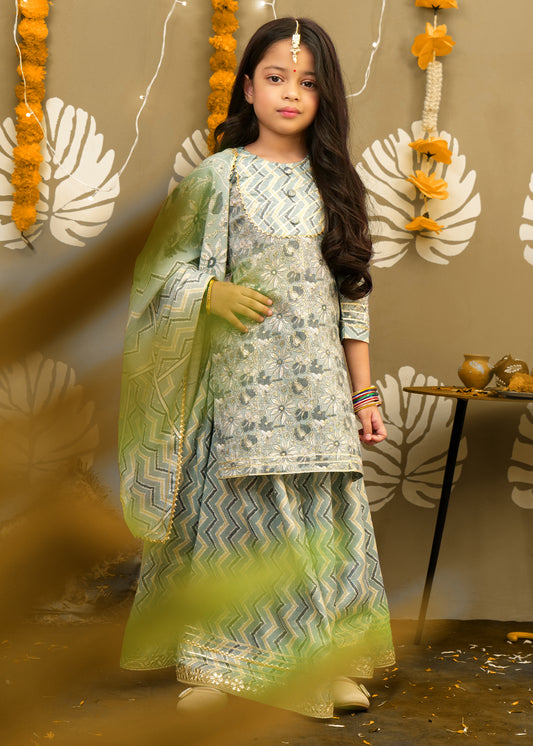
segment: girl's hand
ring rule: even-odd
[[[260,323],[264,321],[265,316],[271,316],[272,312],[269,308],[272,304],[272,300],[253,289],[230,282],[216,280],[212,283],[210,310],[212,314],[222,317],[240,331],[246,333],[248,329],[235,314],[246,317],[256,322]]]
[[[382,420],[379,410],[377,406],[373,406],[359,410],[356,414],[363,427],[359,430],[359,435],[361,442],[369,444],[383,441],[387,436],[387,432]]]

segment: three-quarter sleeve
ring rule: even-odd
[[[341,341],[345,339],[354,339],[367,342],[369,341],[369,320],[368,295],[358,300],[351,300],[340,294],[340,337]]]

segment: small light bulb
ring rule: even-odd
[[[31,117],[31,112],[27,112],[25,116],[27,117]]]
[[[373,49],[374,48],[377,48],[378,44],[375,40],[372,44]]]
[[[141,100],[142,100],[146,97],[144,95],[140,95],[139,98]]]

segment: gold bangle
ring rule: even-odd
[[[374,401],[367,404],[365,404],[356,408],[354,408],[354,413],[356,414],[363,409],[373,407],[373,406],[378,407],[382,405],[381,401],[377,400],[379,401]]]
[[[209,315],[211,314],[211,298],[212,286],[215,281],[216,278],[212,277],[209,281],[206,292],[206,300],[205,304],[206,314]]]

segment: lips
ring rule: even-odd
[[[278,110],[278,111],[282,116],[289,117],[294,117],[300,114],[299,110],[289,107],[285,107],[283,108]]]

